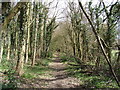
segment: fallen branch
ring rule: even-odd
[[[113,69],[109,59],[104,48],[99,36],[98,35],[92,23],[92,22],[87,14],[84,9],[81,2],[78,0],[79,5],[83,12],[90,24],[93,32],[95,36],[100,47],[105,58],[109,66],[110,70],[112,74],[115,79],[115,80],[119,87],[120,87],[119,81]]]

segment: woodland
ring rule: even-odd
[[[60,1],[54,0],[48,3],[40,1],[24,2],[21,0],[17,2],[0,2],[0,89],[10,89],[12,90],[20,88],[47,88],[45,89],[51,88],[55,89],[60,88],[78,88],[85,89],[90,88],[91,90],[112,88],[119,89],[120,87],[120,1],[112,2],[110,4],[106,4],[103,0],[99,0],[96,4],[91,0],[84,5],[82,4],[81,0],[79,0],[76,2],[69,0],[67,1],[66,6],[67,6],[62,12],[64,15],[64,17],[59,17],[57,9],[56,9]],[[57,1],[55,5],[52,4]],[[50,11],[54,9],[54,11]]]

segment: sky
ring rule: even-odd
[[[52,1],[55,1],[51,4],[51,10],[50,8],[49,16],[52,17],[54,13],[55,14],[57,10],[57,12],[58,14],[56,15],[58,15],[57,20],[58,21],[64,20],[65,15],[64,15],[63,11],[66,9],[67,5],[67,1],[75,1],[73,2],[78,3],[78,0],[35,0],[38,1],[44,1],[42,2],[48,3]],[[116,2],[117,0],[102,0],[104,1],[106,5],[108,5],[112,2]],[[85,2],[89,2],[91,0],[79,0],[82,2],[83,6],[87,3]],[[100,0],[92,0],[93,4],[98,4],[96,3]],[[0,2],[7,2],[10,0],[0,0]],[[58,1],[58,5],[56,9],[52,8],[53,7],[55,7],[57,3]],[[10,1],[17,2],[21,0],[19,0],[12,0]],[[29,1],[33,1],[31,0],[23,0],[23,2]],[[119,2],[120,0],[118,0]],[[63,18],[62,19],[62,17],[63,17]]]
[[[49,14],[51,18],[55,12],[58,11],[57,13],[58,13],[58,21],[59,21],[59,18],[61,20],[62,17],[64,17],[64,13],[63,12],[66,8],[67,7],[67,3],[68,1],[74,1],[75,3],[78,3],[78,0],[42,0],[43,2],[49,3],[49,2],[55,1],[51,4],[51,7],[52,9],[50,9],[50,14]],[[117,0],[103,0],[105,2],[105,4],[108,4],[109,5],[111,2],[116,2]],[[90,0],[80,0],[82,3],[84,7],[85,4],[86,4],[86,2],[89,2]],[[97,4],[98,1],[100,0],[92,0],[93,3],[93,5]],[[58,2],[58,6],[57,6],[57,9],[54,9],[52,7],[56,6],[57,2]],[[118,0],[119,1],[119,0]]]
[[[57,14],[58,18],[57,16],[58,20],[57,18],[58,21],[62,19],[60,18],[64,18],[65,14],[64,15],[63,11],[66,10],[67,4],[68,1],[73,1],[78,4],[78,0],[35,0],[36,1],[41,1],[46,3],[47,4],[53,1],[53,3],[51,5],[49,15],[51,18],[56,12]],[[106,3],[104,4],[110,4],[112,2],[116,2],[117,0],[102,0]],[[85,2],[89,2],[91,0],[79,0],[82,2],[83,6],[87,3]],[[98,1],[101,1],[99,0],[92,0],[93,4],[97,4]],[[2,1],[6,2],[9,1],[9,0],[0,0],[0,2],[4,2]],[[22,0],[23,2],[30,1],[34,1],[32,0]],[[17,2],[21,0],[11,0],[10,1]],[[56,4],[57,4],[57,8],[55,9],[56,8],[52,8],[56,6]],[[118,0],[119,2],[120,0]],[[57,3],[58,2],[58,5]]]

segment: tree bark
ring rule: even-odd
[[[18,63],[16,68],[16,72],[20,77],[23,73],[23,69],[24,61],[25,47],[25,38],[22,43],[23,43],[22,46],[20,56],[19,63]]]
[[[10,51],[11,47],[10,49],[11,44],[11,40],[10,31],[8,31],[8,49],[7,56],[7,60],[11,59],[10,58]]]
[[[25,63],[27,63],[29,58],[28,56],[29,52],[30,40],[30,30],[31,26],[30,28],[30,22],[32,17],[31,16],[31,10],[30,12],[31,7],[31,3],[29,1],[28,5],[27,16],[27,38],[26,42],[27,40],[26,47],[26,56]]]
[[[35,7],[34,5],[34,14],[35,12],[34,16],[35,20],[33,25],[34,25],[35,32],[34,37],[34,42],[33,53],[32,66],[34,66],[36,57],[36,53],[37,43],[37,39],[38,27],[38,22],[37,21],[38,15],[37,11],[38,7],[38,3],[34,3]]]
[[[19,40],[20,47],[19,45],[20,49],[20,53],[18,55],[19,57],[17,61],[16,72],[17,74],[21,76],[23,72],[23,68],[25,56],[26,40],[27,26],[27,21],[26,23],[27,17],[27,13],[26,15],[27,9],[28,2],[27,4],[27,2],[23,5],[25,6],[21,8],[19,17],[19,21],[20,35],[20,42]]]
[[[1,46],[0,57],[0,63],[1,63],[3,55],[3,50],[4,44],[4,40],[1,40]],[[1,37],[1,39],[2,39],[2,38]]]

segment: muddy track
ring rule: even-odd
[[[78,84],[80,84],[80,80],[76,79],[78,78],[71,77],[70,78],[69,73],[66,72],[67,66],[67,65],[62,63],[58,57],[54,57],[51,63],[49,63],[49,65],[50,71],[47,71],[46,74],[38,76],[36,79],[30,80],[24,80],[20,85],[20,87],[29,88],[34,88],[32,87],[37,88],[73,88],[81,86]]]

